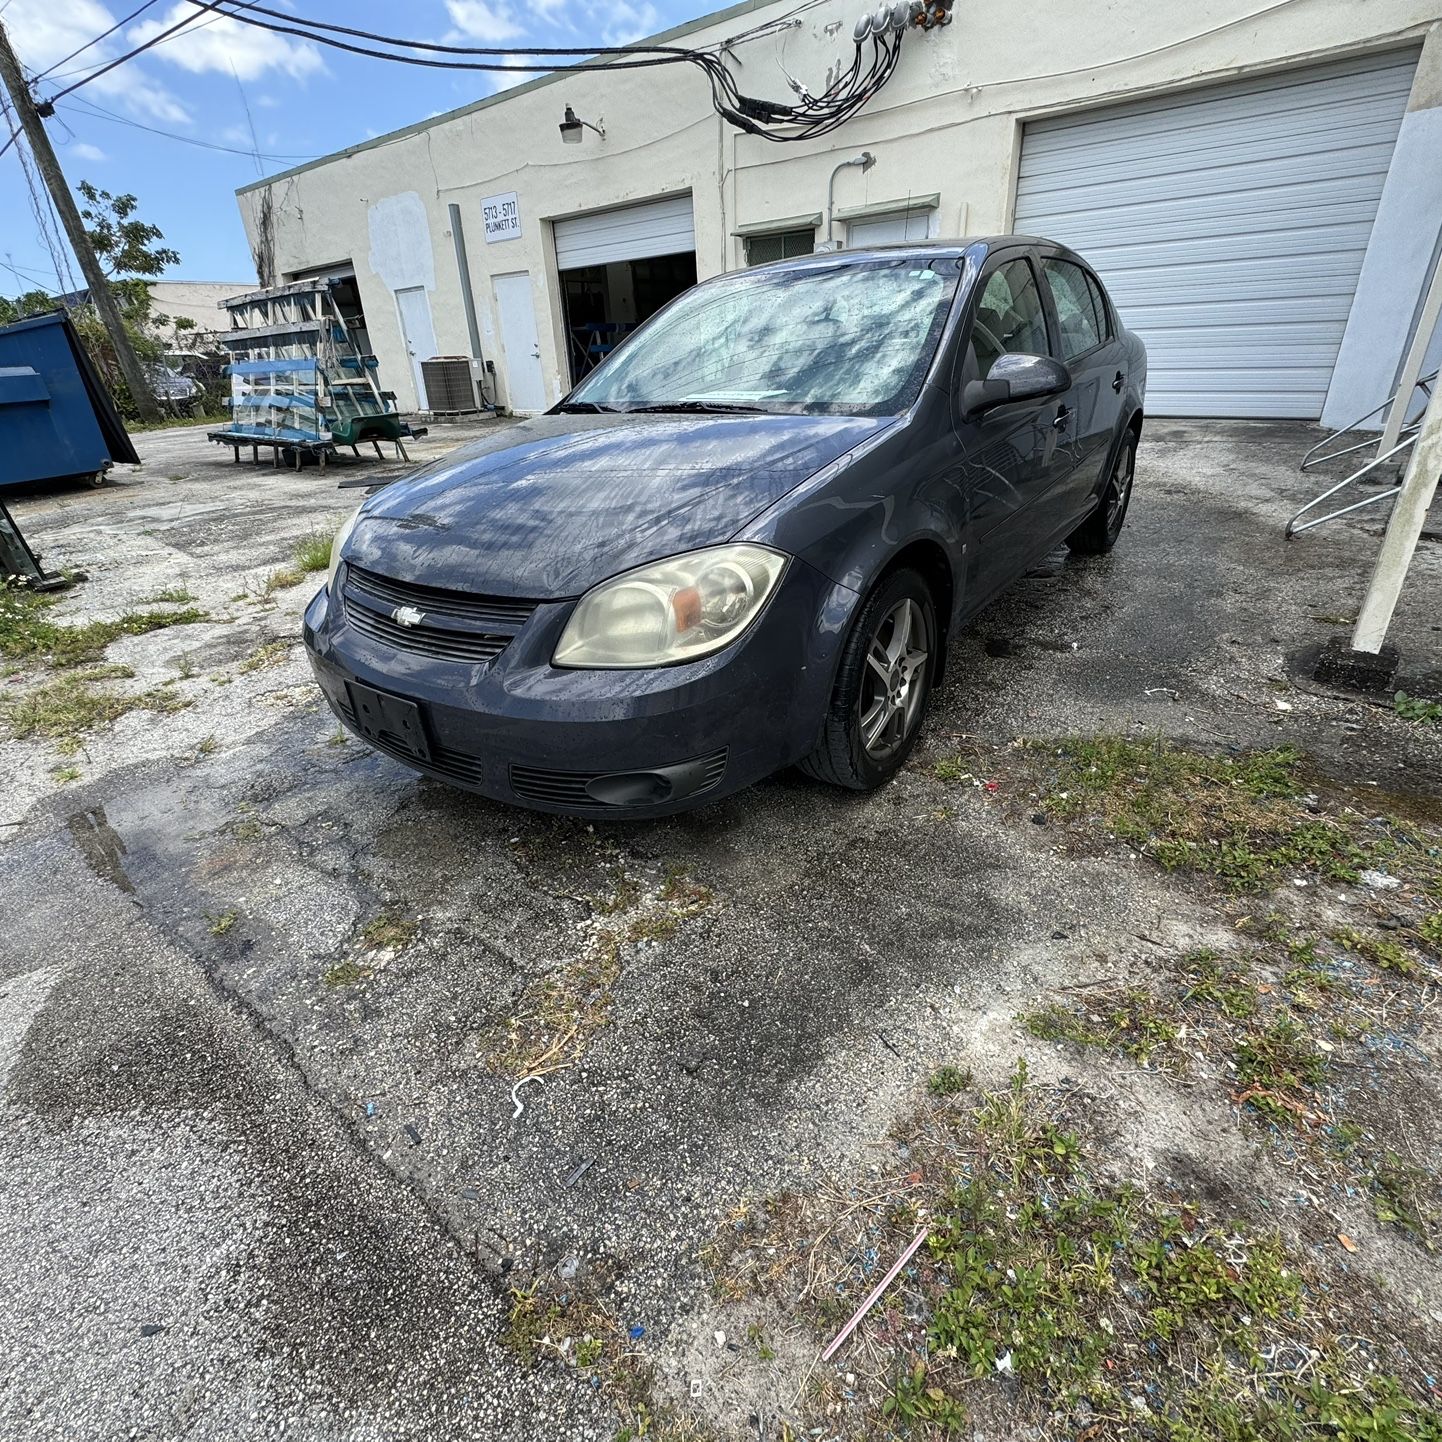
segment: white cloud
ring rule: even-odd
[[[447,40],[466,38],[477,40],[487,44],[496,43],[522,36],[525,28],[516,20],[509,7],[502,1],[493,5],[485,0],[446,0],[446,8],[455,29]]]
[[[534,79],[538,72],[516,70],[509,74],[504,71],[486,72],[491,88],[491,93],[498,93]],[[536,64],[538,58],[508,54],[500,57],[500,63],[509,68]]]
[[[116,17],[98,0],[12,0],[4,16],[7,29],[23,63],[33,71],[45,71],[111,27]],[[154,80],[140,63],[133,60],[86,85],[84,92],[98,100],[106,96],[124,104],[132,113],[166,123],[187,123],[191,117],[181,102],[164,85]],[[49,95],[78,79],[80,74],[66,74],[96,68],[124,52],[114,36],[68,60],[40,88],[42,95]]]
[[[602,42],[608,46],[632,45],[662,29],[660,12],[647,0],[634,3],[630,0],[600,0],[600,3],[586,3],[586,12],[601,28]]]
[[[262,93],[251,98],[251,103],[258,108],[279,108],[282,103],[279,99],[271,95]]]
[[[233,71],[241,80],[253,80],[273,71],[297,79],[326,70],[318,48],[306,42],[298,41],[226,17],[200,19],[158,44],[149,54],[193,73]],[[126,34],[129,44],[141,44],[155,37],[185,17],[201,13],[183,0],[164,15],[131,27]]]
[[[99,148],[87,142],[79,141],[66,148],[66,156],[95,163],[103,162],[108,158],[105,152]]]
[[[217,137],[221,143],[235,147],[250,150],[254,148],[254,143],[247,127],[237,124],[232,124],[222,128]]]

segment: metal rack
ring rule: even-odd
[[[379,389],[376,357],[362,353],[336,301],[333,281],[324,277],[247,293],[225,301],[232,327],[219,341],[232,358],[225,371],[231,377],[230,424],[208,433],[208,440],[231,447],[238,464],[242,448],[249,447],[254,461],[263,447],[270,447],[277,468],[284,460],[299,469],[308,455],[321,465],[343,445],[359,456],[359,444],[369,442],[381,457],[380,441],[391,440],[400,459],[409,459],[402,437],[426,434],[403,422],[396,407],[394,393]]]
[[[1289,538],[1397,495],[1401,489],[1401,481],[1354,502],[1306,521],[1302,519],[1341,491],[1396,459],[1399,472],[1406,463],[1403,458],[1416,441],[1438,371],[1415,380],[1404,398],[1400,389],[1366,414],[1332,432],[1307,451],[1299,467],[1304,472],[1371,449],[1372,456],[1341,480],[1304,505],[1289,521],[1284,534]],[[1361,430],[1368,422],[1386,417],[1380,433],[1336,451],[1328,448]],[[1418,390],[1422,396],[1422,408],[1414,415],[1413,408]]]

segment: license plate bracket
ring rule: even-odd
[[[352,680],[347,686],[356,729],[362,736],[378,745],[399,751],[418,760],[427,762],[431,761],[431,751],[421,706],[416,702],[381,691]]]

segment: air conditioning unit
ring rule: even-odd
[[[475,375],[473,371],[474,362],[467,356],[439,356],[420,362],[427,400],[427,408],[431,414],[473,413],[481,409]]]

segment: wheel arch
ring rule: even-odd
[[[939,541],[925,536],[908,542],[892,555],[877,574],[866,594],[870,595],[887,577],[899,570],[912,569],[922,576],[931,592],[938,626],[937,659],[933,675],[933,686],[940,682],[944,674],[952,619],[956,597],[956,582],[950,558]]]

